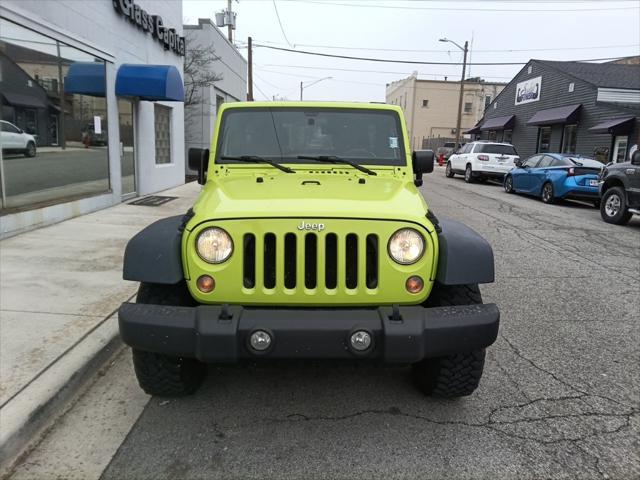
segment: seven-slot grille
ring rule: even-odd
[[[261,235],[245,233],[242,240],[243,286],[249,289],[260,287],[267,289],[291,289],[304,288],[311,291],[317,288],[347,290],[378,288],[379,252],[378,236],[374,234],[361,235],[352,233],[345,235],[330,233],[298,232],[283,234],[268,233]]]

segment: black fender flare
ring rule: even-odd
[[[184,279],[181,252],[181,244],[185,221],[185,215],[178,215],[159,220],[146,227],[132,238],[128,242],[125,249],[123,265],[123,278],[127,280],[163,284],[176,284]]]
[[[481,236],[471,228],[459,222],[447,219],[439,220],[441,231],[438,236],[439,246],[438,266],[436,280],[443,285],[458,285],[491,283],[495,281],[494,257],[491,245]]]

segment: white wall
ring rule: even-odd
[[[209,148],[212,137],[216,119],[216,96],[221,96],[225,102],[245,101],[247,93],[247,62],[242,56],[236,47],[230,43],[224,33],[217,28],[210,19],[199,19],[198,25],[185,25],[184,30],[187,41],[187,50],[190,43],[202,47],[213,46],[215,53],[220,59],[212,64],[210,70],[223,77],[212,86],[203,88],[198,93],[201,99],[200,103],[186,107],[185,118],[185,135],[186,149],[193,148]]]

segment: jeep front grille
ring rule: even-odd
[[[243,236],[242,248],[243,270],[243,286],[248,289],[260,287],[270,290],[292,290],[300,287],[310,290],[321,288],[332,290],[340,289],[355,290],[360,288],[375,289],[378,285],[379,255],[379,244],[377,235],[369,234],[362,236],[352,233],[342,236],[332,233],[289,233],[283,234],[267,233],[263,235],[248,233]]]

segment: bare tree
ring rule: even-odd
[[[187,41],[184,64],[184,76],[185,98],[184,105],[187,106],[197,104],[201,101],[201,88],[212,86],[216,82],[222,80],[223,75],[215,72],[212,67],[214,63],[221,59],[217,54],[216,56],[213,43],[206,46],[197,43],[187,37]]]

